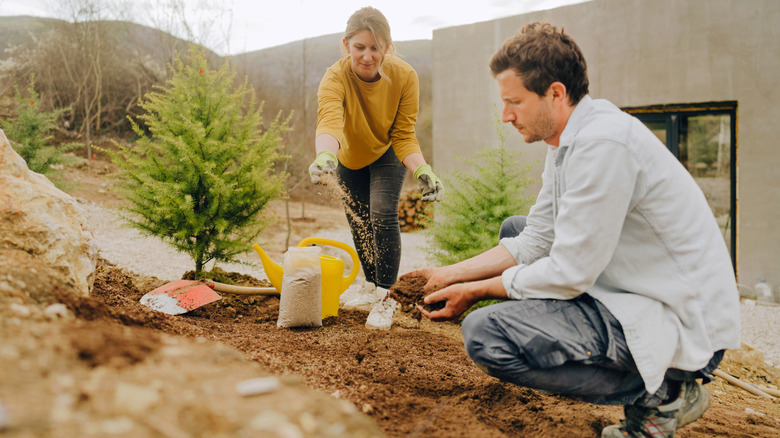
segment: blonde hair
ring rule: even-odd
[[[344,35],[344,40],[348,41],[357,33],[367,30],[371,32],[383,56],[395,54],[395,47],[392,40],[389,23],[386,18],[378,9],[368,6],[360,9],[353,13],[348,20],[346,29]],[[341,44],[342,53],[345,57],[349,57],[348,51],[344,44]]]

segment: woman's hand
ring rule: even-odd
[[[311,182],[316,184],[324,174],[331,174],[335,172],[337,165],[337,159],[334,153],[327,151],[322,151],[317,154],[315,159],[309,167],[309,171]]]
[[[417,180],[422,191],[422,201],[440,201],[443,194],[443,187],[439,177],[434,174],[430,165],[426,164],[421,164],[415,171],[413,175]]]

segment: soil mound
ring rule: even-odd
[[[340,310],[338,316],[326,319],[321,328],[280,329],[276,327],[279,299],[274,296],[224,295],[222,299],[189,313],[173,317],[143,307],[137,300],[155,285],[155,280],[136,276],[110,266],[101,265],[91,297],[76,297],[65,304],[80,318],[110,318],[125,325],[147,327],[149,333],[131,340],[122,338],[121,332],[104,333],[92,339],[86,336],[78,345],[84,359],[95,364],[111,363],[127,367],[154,349],[154,332],[160,332],[213,340],[233,346],[273,374],[299,374],[307,386],[349,401],[372,418],[389,437],[554,436],[583,437],[599,436],[601,428],[622,418],[621,407],[596,406],[504,383],[482,373],[470,362],[459,339],[426,330],[434,324],[427,321],[416,322],[406,315],[388,332],[367,331],[364,327],[366,312]],[[776,436],[780,407],[770,401],[763,401],[718,380],[709,386],[714,396],[713,405],[703,418],[678,432],[680,437],[731,436]],[[421,302],[420,279],[406,278],[393,292],[406,303]],[[728,371],[751,369],[752,377],[770,385],[776,379],[767,369],[739,363],[729,357],[723,366]],[[263,280],[235,276],[236,284],[263,285]],[[102,353],[108,344],[128,344],[124,350]],[[136,284],[145,284],[143,291]]]

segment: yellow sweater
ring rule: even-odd
[[[364,82],[353,72],[350,58],[343,58],[329,68],[321,81],[318,92],[318,118],[316,135],[331,134],[341,143],[337,156],[341,164],[353,170],[365,167],[379,158],[392,146],[397,157],[402,162],[409,154],[421,151],[415,133],[415,126],[418,112],[419,84],[416,72],[409,64],[394,56],[385,56],[382,69],[386,76],[373,83]]]

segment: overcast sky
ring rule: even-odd
[[[310,37],[343,32],[348,18],[355,10],[368,5],[376,7],[388,18],[394,40],[430,39],[434,29],[472,23],[583,2],[588,0],[466,0],[459,2],[447,0],[216,0],[173,0],[185,4],[187,18],[196,34],[211,33],[210,41],[199,41],[221,54],[235,54],[275,46]],[[0,16],[27,15],[66,18],[67,4],[90,2],[90,0],[0,0]],[[164,7],[171,0],[113,0],[125,4],[133,22],[154,26],[152,11]],[[222,17],[222,24],[210,26],[208,33],[197,26],[199,22],[213,21],[217,15]],[[107,19],[124,18],[112,16],[109,9]]]

